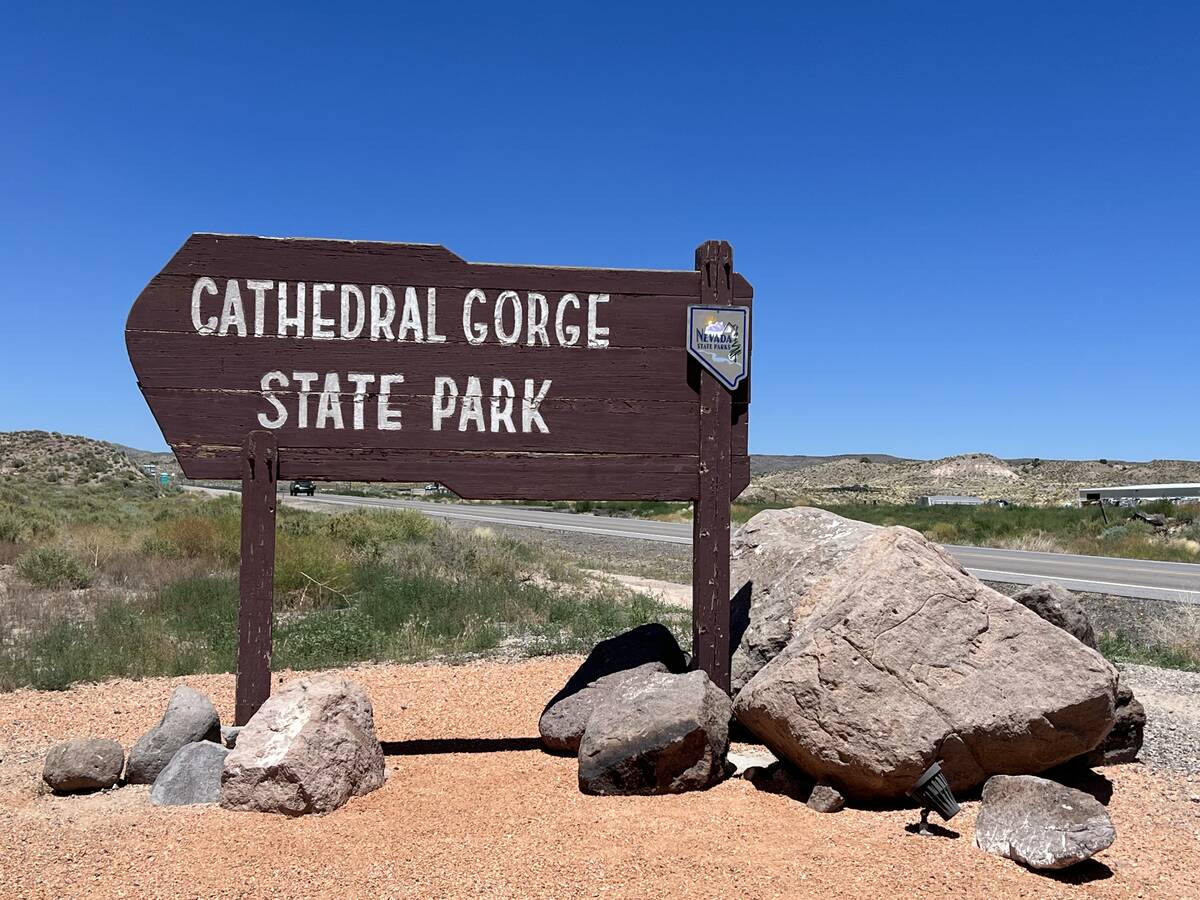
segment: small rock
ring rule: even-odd
[[[177,752],[155,780],[150,793],[151,801],[156,805],[166,806],[214,803],[219,801],[222,769],[229,750],[222,745],[208,741],[188,743]]]
[[[1115,830],[1106,809],[1090,795],[1039,777],[995,775],[986,782],[975,827],[974,843],[980,849],[1015,861],[1034,869],[1062,869],[1086,860],[1112,844],[1115,838]]]
[[[229,749],[235,749],[237,738],[243,726],[221,726],[221,740],[224,746]]]
[[[579,787],[585,794],[634,795],[677,793],[710,787],[725,777],[731,704],[730,698],[701,671],[678,675],[651,671],[620,682],[594,712],[582,737],[579,753]]]
[[[845,805],[845,798],[834,788],[828,785],[815,785],[805,804],[812,810],[823,813],[835,813],[842,810]]]
[[[153,783],[172,758],[184,745],[200,741],[221,742],[220,721],[217,711],[207,697],[184,684],[174,690],[160,723],[142,736],[130,751],[126,779],[130,783]]]
[[[1098,649],[1097,642],[1089,616],[1075,595],[1056,583],[1047,581],[1033,585],[1014,595],[1013,599],[1035,613],[1043,619],[1071,634],[1091,649]]]
[[[686,670],[686,660],[675,638],[665,626],[657,623],[649,623],[599,643],[562,689],[549,701],[539,720],[539,731],[544,748],[556,752],[577,753],[583,733],[592,714],[613,688],[633,671],[644,672],[654,671],[679,673]]]
[[[272,695],[239,733],[236,748],[228,753],[221,778],[220,805],[229,810],[271,812],[292,816],[333,811],[347,802],[351,796],[363,795],[382,786],[385,776],[384,754],[375,732],[372,703],[360,685],[338,676],[317,676],[292,682]]]
[[[51,749],[46,758],[43,770],[43,780],[54,791],[64,792],[107,788],[116,784],[120,778],[125,759],[124,750],[120,744],[110,739],[85,738],[71,740],[57,745]]]

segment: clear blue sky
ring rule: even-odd
[[[48,428],[153,448],[164,446],[126,359],[121,329],[131,301],[193,230],[443,243],[468,260],[687,268],[701,239],[726,238],[756,290],[752,451],[762,453],[888,452],[925,458],[978,449],[1011,457],[1200,458],[1197,403],[1200,309],[1200,5],[1192,3],[897,3],[753,4],[420,4],[121,4],[8,4],[0,16],[0,377],[0,429]]]

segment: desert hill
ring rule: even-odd
[[[132,482],[146,479],[141,467],[121,446],[85,437],[42,431],[0,432],[0,479],[11,477],[71,485],[93,485],[108,482]]]
[[[754,478],[741,499],[751,502],[792,502],[805,500],[822,503],[859,502],[909,503],[927,494],[966,494],[988,499],[1004,499],[1023,504],[1060,504],[1074,501],[1080,487],[1111,485],[1187,482],[1200,482],[1200,463],[1191,461],[1157,460],[1146,462],[1051,460],[1003,460],[986,453],[970,453],[929,461],[894,459],[863,463],[860,456],[849,456],[772,471]]]

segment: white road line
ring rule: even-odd
[[[1052,579],[1071,589],[1101,593],[1105,592],[1094,588],[1115,588],[1138,592],[1132,594],[1116,592],[1120,595],[1158,599],[1173,599],[1183,603],[1200,604],[1200,592],[1174,588],[1069,578],[1055,575],[1022,573],[965,567],[969,573],[982,580],[1003,581],[1017,583],[1033,583],[1043,580]]]

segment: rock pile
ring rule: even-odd
[[[667,628],[657,622],[640,626],[620,635],[600,642],[566,684],[548,703],[539,720],[539,732],[543,746],[551,751],[574,754],[578,752],[584,731],[593,713],[613,689],[629,678],[643,676],[652,672],[667,673],[680,673],[686,670],[686,659],[675,638]]]
[[[209,698],[185,685],[175,689],[160,722],[138,740],[130,751],[126,775],[126,782],[152,784],[176,753],[187,744],[203,741],[221,743],[221,728],[218,713]]]
[[[1094,749],[1113,727],[1116,671],[1095,651],[969,575],[939,548],[907,528],[877,529],[807,590],[803,601],[812,611],[796,626],[786,647],[757,673],[735,697],[736,717],[775,753],[817,781],[835,786],[851,799],[868,800],[900,799],[924,769],[938,758],[954,790],[973,787],[994,774],[1039,772]]]

